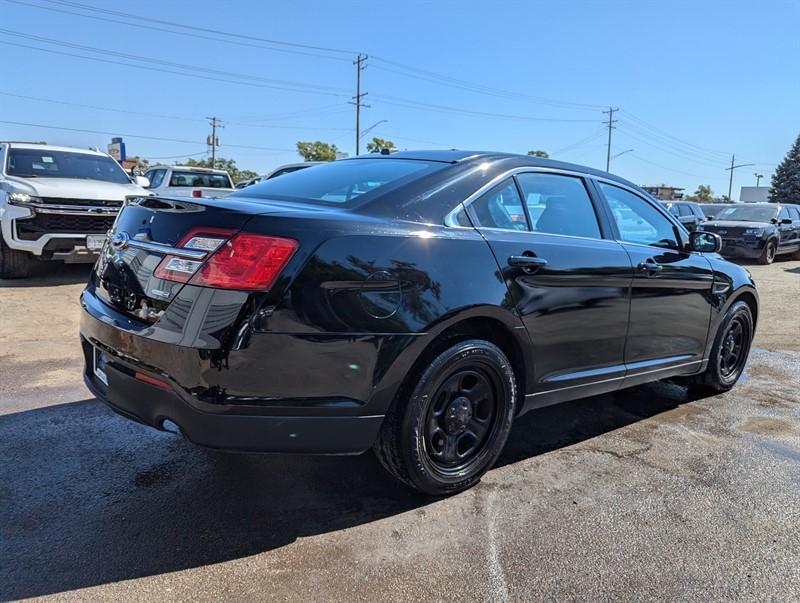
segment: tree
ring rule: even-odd
[[[373,137],[372,141],[368,142],[366,146],[367,153],[380,153],[384,149],[395,149],[396,147],[392,141],[375,137]]]
[[[687,200],[700,203],[711,203],[716,202],[710,185],[699,185],[697,189],[693,195],[688,195]]]
[[[529,156],[545,158],[549,158],[549,153],[545,151],[541,150],[531,150],[526,154]]]
[[[335,144],[331,144],[320,141],[310,142],[298,141],[296,144],[299,155],[306,161],[331,161],[335,160],[338,149]]]
[[[250,170],[245,170],[239,169],[234,159],[217,158],[213,166],[210,158],[198,160],[190,158],[180,164],[192,167],[201,167],[225,170],[229,173],[234,183],[249,179],[259,175],[255,172]]]
[[[769,201],[774,202],[800,204],[800,135],[799,135],[784,159],[774,172],[771,182],[771,187],[769,193]]]

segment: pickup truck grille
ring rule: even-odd
[[[122,201],[118,200],[98,200],[82,199],[66,198],[44,197],[40,199],[46,204],[58,205],[90,207],[113,207],[117,208],[122,206]]]
[[[54,233],[99,234],[105,233],[112,227],[115,216],[76,215],[64,214],[45,214],[37,213],[33,218],[16,220],[17,234],[20,239],[27,240],[35,240],[45,234]]]

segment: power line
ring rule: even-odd
[[[623,128],[622,131],[625,136],[665,153],[673,155],[682,159],[691,161],[694,163],[700,164],[717,169],[722,169],[724,164],[714,162],[694,156],[688,155],[684,152],[667,146],[662,146],[663,144],[644,137],[639,136]]]
[[[112,136],[118,136],[165,142],[183,143],[196,145],[199,141],[195,140],[176,139],[116,132],[102,131],[66,127],[23,122],[0,120],[2,124],[22,126],[56,130]],[[234,144],[226,144],[225,147],[275,152],[292,152],[296,149],[262,147],[258,146]]]
[[[253,80],[284,87],[290,86],[294,88],[304,88],[321,91],[346,93],[346,90],[339,88],[306,83],[266,78],[252,74],[245,74],[237,73],[226,70],[218,70],[207,67],[173,62],[151,57],[142,56],[83,45],[47,37],[0,28],[0,33],[34,41],[113,57],[148,63],[148,70],[152,64],[156,64],[178,69],[203,73],[209,73],[222,76],[250,81]],[[344,94],[337,94],[338,97]]]
[[[171,21],[158,19],[148,14],[148,21],[171,27],[197,32],[222,36],[233,39],[243,39],[251,41],[299,49],[312,50],[331,53],[353,55],[357,52],[338,48],[283,41],[245,34],[184,24]],[[80,10],[106,14],[136,21],[141,19],[140,15],[113,10],[66,0],[41,0],[48,3],[73,8]]]
[[[728,152],[711,149],[694,144],[677,137],[664,131],[634,115],[623,108],[622,112],[630,119],[638,123],[643,127],[648,129],[664,138],[669,139],[687,146],[693,148],[698,151],[709,154],[713,154],[723,156],[727,158]]]

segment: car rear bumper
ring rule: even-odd
[[[106,366],[107,387],[95,377],[88,361],[84,377],[86,385],[95,396],[122,416],[158,429],[165,429],[165,422],[170,421],[179,427],[183,435],[194,444],[215,449],[244,452],[344,454],[359,454],[373,445],[384,416],[280,416],[207,413],[194,408],[175,393],[144,382],[131,376],[115,361]]]
[[[151,327],[138,334],[123,328],[127,319],[105,305],[87,290],[82,296],[81,339],[85,362],[84,381],[95,395],[122,415],[161,430],[165,421],[173,421],[190,441],[206,447],[248,452],[284,452],[338,454],[358,454],[370,448],[377,437],[386,408],[371,405],[367,391],[372,391],[372,375],[365,374],[348,386],[349,377],[336,362],[331,362],[331,351],[317,336],[314,343],[301,342],[293,348],[282,335],[265,334],[256,336],[255,350],[225,351],[178,345],[153,338]],[[105,353],[107,385],[94,372],[94,349]],[[257,395],[235,396],[237,382],[246,388],[251,383],[262,384]],[[298,365],[297,374],[286,373],[286,364]],[[331,389],[313,390],[322,381]],[[273,366],[278,356],[283,363],[277,371]],[[362,348],[377,352],[381,347],[369,345]],[[358,347],[349,336],[347,346]],[[365,357],[361,362],[367,366],[371,362]],[[250,363],[243,363],[241,355],[245,355]]]

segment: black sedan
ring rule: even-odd
[[[373,448],[386,468],[406,484],[433,495],[457,492],[475,484],[500,455],[514,418],[530,409],[662,379],[677,378],[714,392],[731,389],[743,371],[756,325],[759,298],[747,271],[720,258],[718,235],[687,232],[669,212],[635,185],[612,175],[576,165],[511,154],[433,151],[347,159],[260,183],[222,199],[131,198],[120,213],[82,297],[81,339],[86,360],[85,381],[94,394],[121,414],[159,429],[179,430],[195,444],[236,451],[354,454]]]
[[[800,260],[800,206],[791,204],[755,203],[753,204],[732,204],[720,210],[716,218],[699,226],[699,230],[717,234],[724,240],[721,253],[724,257],[754,259],[763,264],[770,264],[779,256],[789,256]]]

